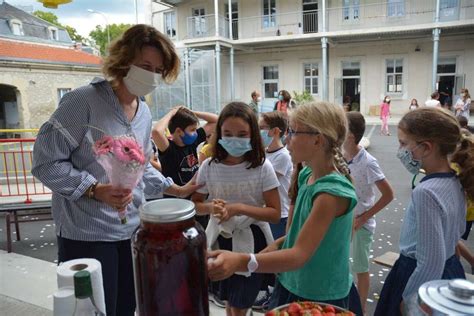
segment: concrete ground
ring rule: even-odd
[[[55,269],[57,253],[54,225],[50,220],[41,222],[25,223],[21,225],[21,234],[22,240],[13,242],[13,254],[0,253],[0,311],[9,311],[4,315],[51,315],[52,301],[51,296],[55,289],[56,282]],[[395,198],[377,217],[377,227],[370,257],[377,257],[388,251],[398,252],[399,233],[403,215],[411,195],[411,176],[402,166],[396,157],[396,152],[398,148],[395,125],[390,126],[391,136],[379,136],[380,125],[367,125],[366,135],[370,140],[369,152],[377,158],[388,180],[394,188]],[[370,269],[371,288],[367,304],[367,315],[373,315],[378,298],[389,269],[371,262]],[[5,224],[4,217],[0,217],[0,249],[6,250]],[[224,315],[225,311],[212,305],[211,315]],[[466,244],[474,252],[474,236],[471,235]],[[469,272],[471,268],[466,262],[462,261],[465,271]],[[368,124],[379,124],[376,118],[368,120]],[[392,124],[396,124],[397,118],[392,118]],[[45,277],[41,280],[39,276]]]

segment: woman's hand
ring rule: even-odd
[[[131,189],[125,189],[118,187],[113,186],[110,184],[97,184],[94,194],[95,199],[99,201],[103,202],[107,204],[118,211],[124,211],[129,203],[131,203],[133,197]]]
[[[208,251],[208,274],[210,279],[214,281],[222,280],[227,278],[236,272],[241,271],[246,271],[246,266],[249,260],[249,255],[242,253],[236,253],[228,251],[220,250],[215,251]]]

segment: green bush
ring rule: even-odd
[[[292,100],[295,101],[296,105],[302,104],[302,103],[314,101],[314,99],[310,92],[307,90],[306,90],[301,93],[295,92],[297,91],[293,91],[293,96]]]

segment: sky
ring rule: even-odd
[[[75,28],[81,36],[88,37],[90,31],[94,30],[96,25],[105,26],[105,18],[101,15],[88,12],[87,10],[90,9],[103,12],[105,15],[109,24],[117,24],[122,23],[131,24],[135,24],[135,13],[134,0],[74,0],[70,3],[58,6],[58,9],[49,9],[44,7],[36,0],[3,0],[13,6],[33,6],[33,10],[39,10],[53,13],[57,15],[61,24],[68,25]],[[144,23],[144,11],[149,9],[145,7],[145,1],[137,0],[138,8],[138,23]]]

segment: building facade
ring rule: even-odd
[[[73,43],[66,31],[10,5],[4,1],[0,6],[0,130],[7,129],[20,129],[39,128],[57,108],[60,98],[69,91],[90,82],[94,77],[100,75],[101,57],[82,51],[81,46]],[[10,137],[14,134],[0,132],[0,137]]]
[[[249,101],[252,90],[260,91],[263,99],[262,111],[271,110],[279,90],[288,90],[291,94],[309,91],[316,100],[326,100],[342,104],[344,99],[349,99],[354,109],[366,114],[374,114],[384,96],[389,95],[392,100],[392,113],[403,114],[414,97],[422,105],[434,90],[442,92],[442,101],[448,97],[455,101],[462,87],[474,88],[474,0],[259,0],[255,1],[245,0],[171,0],[167,1],[153,1],[150,21],[173,40],[182,53],[183,65],[182,79],[175,86],[161,88],[154,96],[163,109],[181,102],[194,108],[218,110],[231,100]]]

